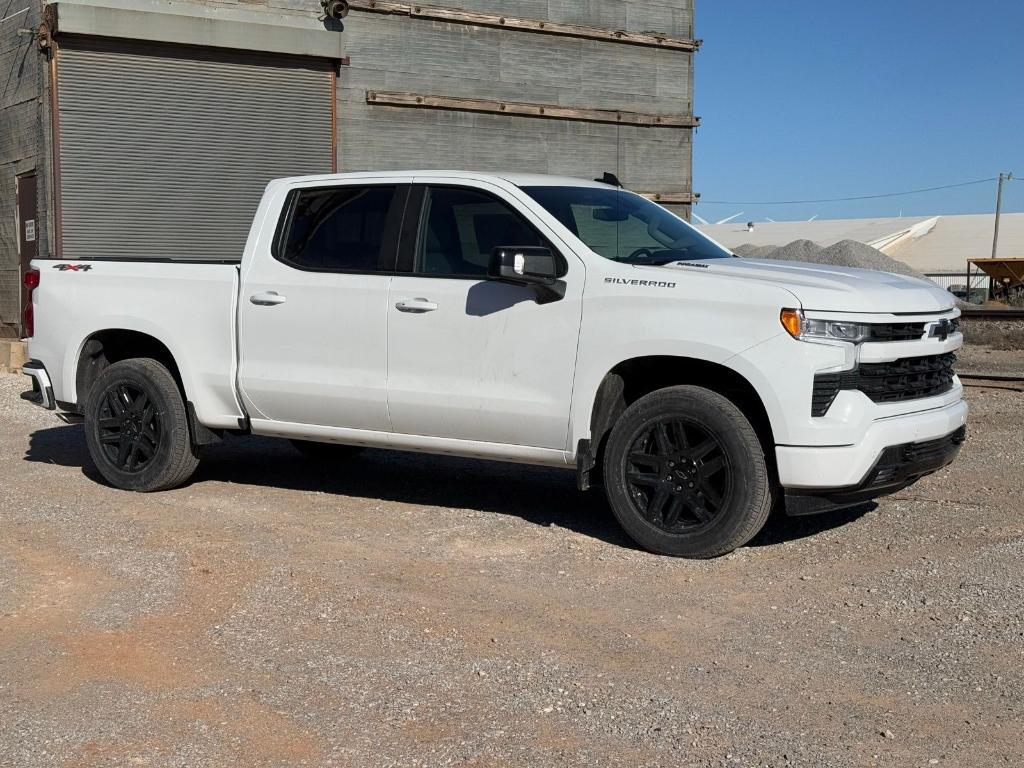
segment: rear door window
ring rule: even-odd
[[[280,261],[304,270],[318,271],[370,273],[394,272],[399,228],[405,196],[399,193],[400,187],[392,186],[352,186],[298,190],[292,193],[286,210],[288,214],[275,246],[275,255]]]

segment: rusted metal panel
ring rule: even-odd
[[[402,15],[418,18],[480,26],[513,29],[521,31],[607,41],[692,52],[699,48],[701,41],[674,37],[654,32],[635,32],[548,20],[435,6],[403,3],[384,0],[351,0],[350,4],[353,9],[369,12]]]

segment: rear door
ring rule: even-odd
[[[546,246],[562,252],[555,235],[530,222],[516,205],[487,183],[438,184],[418,186],[411,197],[410,211],[418,205],[422,212],[418,228],[406,227],[402,253],[409,273],[393,278],[388,298],[388,403],[394,431],[398,433],[565,450],[581,312],[584,270],[577,257],[565,251],[566,298],[549,304],[537,304],[533,289],[486,280],[490,251],[499,246]]]
[[[257,432],[300,435],[303,424],[385,432],[390,430],[386,399],[388,290],[395,268],[398,234],[409,187],[395,184],[354,183],[291,190],[269,251],[254,253],[243,272],[239,311],[240,390]]]
[[[20,262],[19,284],[21,288],[20,306],[23,313],[29,300],[28,290],[22,278],[29,269],[31,261],[38,257],[38,231],[37,180],[35,172],[17,177],[16,193],[18,229],[18,243]]]

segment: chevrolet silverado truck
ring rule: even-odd
[[[739,258],[667,210],[614,184],[535,175],[424,171],[343,174],[275,180],[266,188],[239,261],[215,263],[177,258],[169,242],[166,259],[112,260],[99,253],[75,260],[35,260],[25,280],[32,294],[26,313],[33,390],[25,398],[83,421],[90,457],[103,477],[116,488],[152,493],[184,484],[196,469],[201,449],[232,433],[281,437],[338,473],[359,449],[379,447],[575,469],[580,490],[600,485],[617,520],[632,539],[652,552],[707,558],[741,547],[760,531],[774,505],[798,516],[848,506],[897,491],[953,461],[964,439],[967,408],[953,362],[962,339],[953,295],[924,280],[865,270]]]

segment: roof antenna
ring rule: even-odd
[[[595,179],[595,181],[617,187],[622,188],[623,186],[615,174],[605,171],[602,178]]]

